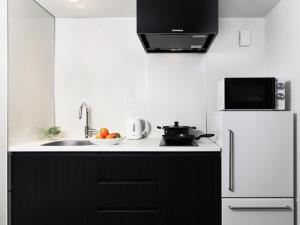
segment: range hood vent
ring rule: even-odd
[[[140,39],[146,52],[150,53],[175,52],[202,53],[206,53],[218,33],[218,0],[146,0],[137,0],[137,32]]]

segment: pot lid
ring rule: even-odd
[[[180,126],[178,121],[175,121],[173,126],[163,126],[162,129],[196,129],[196,127],[184,126]],[[157,127],[160,128],[162,127]]]

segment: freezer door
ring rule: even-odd
[[[222,188],[222,197],[293,197],[293,179],[294,175],[293,156],[293,114],[290,112],[226,112],[221,113],[222,133]]]
[[[222,225],[294,225],[294,199],[222,199]]]

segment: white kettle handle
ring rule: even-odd
[[[145,127],[142,133],[143,136],[145,136],[149,134],[150,130],[150,126],[148,121],[144,120]]]

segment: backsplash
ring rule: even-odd
[[[221,77],[240,74],[248,76],[246,69],[253,67],[249,75],[263,74],[263,69],[257,66],[258,60],[261,64],[264,53],[264,24],[264,19],[221,19],[220,24],[220,33],[209,54],[145,54],[136,34],[136,23],[135,18],[96,18],[92,19],[56,19],[56,60],[55,83],[56,107],[56,124],[62,127],[68,136],[82,136],[84,123],[78,119],[78,110],[81,102],[85,101],[91,108],[91,125],[95,128],[107,127],[113,131],[125,132],[126,119],[131,113],[150,122],[153,128],[150,136],[160,136],[162,132],[156,129],[156,125],[167,125],[177,120],[183,124],[196,126],[201,130],[206,131],[207,125],[207,112],[215,111],[216,105],[216,83]],[[255,38],[253,47],[240,49],[238,45],[238,31],[245,27],[251,29]],[[221,59],[224,63],[214,65],[215,59]],[[219,48],[224,44],[229,48]],[[224,73],[221,71],[228,65]],[[231,70],[233,74],[228,74]]]

